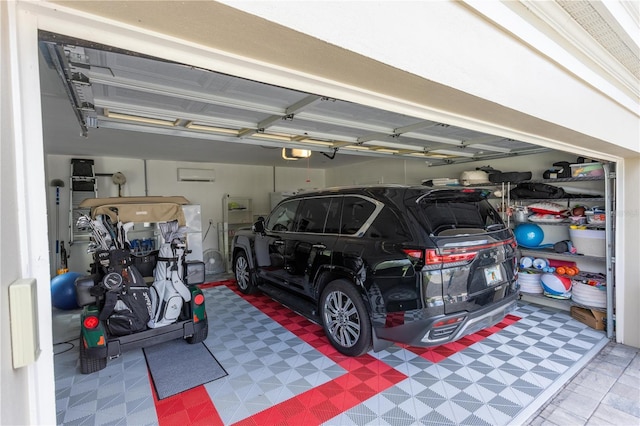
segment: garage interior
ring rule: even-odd
[[[61,267],[58,243],[65,242],[67,270],[85,273],[91,258],[87,251],[88,240],[73,229],[75,210],[73,160],[92,161],[95,197],[182,195],[199,207],[201,225],[197,230],[196,259],[214,259],[204,286],[211,331],[205,343],[227,374],[223,378],[166,399],[157,399],[142,350],[131,351],[109,362],[106,369],[91,375],[79,374],[77,343],[80,313],[53,308],[53,334],[57,424],[97,424],[125,422],[131,424],[415,424],[523,424],[531,418],[615,337],[612,318],[598,331],[572,317],[568,301],[525,293],[517,312],[496,326],[452,344],[430,349],[396,346],[355,359],[340,356],[324,338],[321,327],[282,307],[264,295],[244,296],[236,290],[226,261],[229,236],[237,226],[248,226],[258,217],[267,215],[276,199],[305,189],[364,184],[416,184],[441,179],[458,180],[464,172],[487,166],[504,171],[532,171],[532,181],[543,181],[543,174],[560,162],[574,164],[583,156],[607,165],[605,178],[557,180],[568,192],[598,194],[596,198],[570,201],[605,207],[610,216],[616,205],[615,162],[608,153],[600,158],[589,140],[581,153],[560,146],[553,148],[464,127],[453,122],[430,120],[341,99],[321,91],[304,91],[166,59],[44,30],[39,32],[40,74],[51,277]],[[607,310],[613,311],[615,280],[610,259],[615,258],[615,228],[610,221],[606,256],[586,256],[579,262],[582,269],[607,275]],[[511,225],[517,224],[504,207],[516,208],[528,203],[508,198],[512,183],[491,186],[495,202]],[[556,224],[542,224],[548,244],[569,238]],[[229,219],[229,204],[233,202],[250,206],[241,220]],[[638,382],[624,384],[635,393]],[[632,421],[640,415],[627,413]]]
[[[452,165],[472,170],[485,165],[548,161],[529,171],[538,179],[560,159],[575,164],[577,156],[510,139],[385,111],[314,94],[278,87],[76,40],[65,42],[59,34],[41,33],[43,80],[58,78],[58,99],[65,93],[76,114],[75,128],[85,139],[75,143],[102,147],[103,153],[80,159],[95,161],[96,176],[102,176],[108,185],[97,185],[96,195],[140,195],[130,191],[144,170],[153,170],[155,157],[171,158],[158,144],[161,138],[180,138],[185,158],[195,160],[209,154],[219,163],[218,154],[242,156],[248,150],[261,152],[249,161],[269,165],[308,163],[295,171],[307,182],[323,188],[334,166],[366,167],[369,160],[389,157],[414,162],[423,169],[422,181],[406,175],[401,183],[417,183],[443,177],[453,180]],[[330,348],[321,338],[321,328],[301,317],[269,315],[279,309],[264,296],[249,298],[233,291],[233,285],[215,284],[232,278],[227,265],[207,280],[212,337],[205,342],[226,371],[228,376],[205,385],[213,406],[193,414],[187,393],[171,397],[182,399],[189,420],[228,424],[241,422],[314,424],[325,422],[371,424],[404,422],[518,424],[527,419],[553,384],[564,380],[606,343],[604,336],[563,313],[538,307],[546,301],[538,296],[534,305],[524,302],[519,311],[497,327],[443,349],[395,348],[353,363]],[[142,379],[147,375],[142,351],[110,361],[107,370],[83,378],[77,371],[77,351],[68,349],[78,334],[78,313],[65,317],[75,331],[55,342],[63,351],[56,359],[59,395],[58,423],[102,423],[122,416],[132,423],[144,422],[157,410],[160,424],[177,414],[158,398],[134,405],[149,389],[138,376],[133,386],[105,388],[103,381],[113,382],[138,370]],[[197,167],[163,170],[168,176],[195,190],[193,197],[218,199],[218,203],[203,202],[202,221],[214,235],[237,224],[225,222],[225,195],[218,195],[216,166],[197,163]],[[109,187],[114,172],[101,168],[119,162],[117,153],[147,157],[143,170],[126,170],[127,182]],[[269,193],[257,194],[244,188],[228,196],[246,205],[250,199],[252,213],[240,226],[268,213]],[[71,230],[69,240],[71,271],[80,271],[92,261],[85,254],[87,241],[75,240]],[[228,257],[221,238],[210,247],[192,246],[194,259],[202,260],[205,252],[217,251],[217,263]],[[577,192],[604,192],[602,180],[570,180],[562,185],[578,185]],[[569,238],[547,227],[545,243],[553,243]],[[278,184],[274,176],[273,192],[297,192],[305,188]],[[583,262],[591,272],[606,272],[604,262]],[[54,146],[50,150],[68,150],[76,160],[80,148]],[[568,310],[568,303],[548,298],[546,304]],[[263,325],[274,320],[283,327],[277,332]],[[145,195],[171,195],[149,190],[150,184],[144,181]],[[324,176],[311,178],[311,169],[323,168]],[[59,199],[73,214],[74,200]],[[73,199],[74,172],[70,167],[69,186]],[[494,340],[490,337],[507,325],[512,327]],[[370,173],[369,183],[388,183]],[[497,205],[512,205],[509,199],[496,198]],[[325,393],[340,386],[339,398]],[[493,188],[509,193],[509,183]],[[73,229],[75,217],[71,213],[69,227]],[[123,413],[121,406],[135,405]],[[68,156],[56,159],[69,162]]]

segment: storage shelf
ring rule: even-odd
[[[250,228],[254,222],[253,220],[252,201],[250,197],[238,197],[225,194],[222,201],[223,217],[223,222],[218,224],[219,228],[219,248],[227,262],[227,270],[231,270],[231,247],[233,238],[237,230],[244,228]]]
[[[569,182],[592,181],[600,181],[604,180],[604,176],[590,177],[571,177],[567,178],[545,179],[541,179],[531,180],[520,182],[516,183],[548,183]]]
[[[555,251],[547,249],[529,249],[519,248],[521,255],[536,257],[551,257],[555,259],[578,261],[585,260],[589,261],[593,261],[606,262],[606,257],[591,256],[578,254],[556,253]]]
[[[601,202],[605,201],[605,197],[571,197],[571,194],[567,194],[569,195],[561,198],[536,198],[538,199],[530,198],[525,198],[511,199],[514,201],[531,203],[529,202],[554,202],[558,203],[562,201],[577,202],[577,201],[584,202]]]
[[[592,223],[590,224],[583,224],[579,225],[575,224],[568,220],[559,222],[545,222],[533,221],[529,220],[525,222],[518,222],[514,221],[515,224],[526,223],[541,225],[548,226],[567,226],[574,225],[582,227],[584,226],[588,229],[605,229],[605,223],[597,224]]]
[[[576,302],[571,299],[557,299],[546,296],[542,294],[527,293],[521,292],[520,297],[521,300],[540,305],[552,307],[568,311],[570,310],[571,306],[575,306],[587,309],[589,309],[601,312],[607,312],[606,308],[596,307],[581,304]]]
[[[570,311],[571,303],[570,299],[565,300],[552,298],[543,295],[543,294],[526,293],[520,292],[520,299],[527,302],[550,307],[567,311]]]
[[[71,159],[69,215],[69,245],[73,245],[74,241],[90,241],[91,237],[91,232],[79,230],[76,226],[77,219],[82,215],[90,215],[90,208],[79,208],[80,203],[86,199],[93,198],[97,198],[98,194],[97,182],[95,173],[93,160],[77,159]]]
[[[512,186],[522,183],[547,183],[554,184],[552,183],[571,182],[581,182],[600,181],[604,180],[604,176],[597,177],[571,177],[567,178],[547,179],[537,179],[522,181],[515,182],[493,183],[491,182],[482,184],[460,185],[456,187],[475,187],[479,188],[486,187],[500,187],[508,184]]]

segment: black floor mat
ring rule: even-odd
[[[159,399],[163,399],[226,376],[227,373],[209,350],[204,343],[188,344],[184,339],[177,339],[149,347],[143,349],[148,367]]]

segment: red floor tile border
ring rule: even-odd
[[[176,426],[191,425],[214,426],[220,426],[224,425],[221,418],[203,385],[191,389],[165,399],[159,400],[149,372],[149,381],[151,388],[159,426]]]
[[[407,376],[368,354],[358,357],[350,357],[340,354],[326,339],[322,327],[287,309],[283,309],[279,303],[262,294],[246,295],[238,291],[234,279],[202,284],[200,288],[226,286],[255,307],[346,370],[345,374],[339,377],[240,421],[236,425],[250,426],[266,425],[311,425],[320,424],[359,404],[407,378]],[[218,426],[224,424],[204,386],[200,386],[164,400],[159,400],[151,383],[158,419],[160,426],[195,424]],[[503,321],[494,326],[451,343],[435,347],[424,348],[401,345],[406,349],[421,357],[436,363],[474,344],[520,320],[516,315],[508,315]]]
[[[236,423],[236,425],[261,425],[268,424],[301,425],[320,424],[357,405],[408,377],[368,354],[357,357],[348,357],[341,354],[328,342],[321,327],[289,309],[283,309],[279,303],[264,295],[245,295],[237,290],[235,286],[228,287],[258,309],[346,370],[345,374],[335,379]],[[377,380],[367,380],[373,377]]]

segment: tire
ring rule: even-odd
[[[322,293],[320,300],[320,314],[325,332],[330,342],[340,353],[350,356],[359,356],[368,352],[372,347],[372,329],[368,312],[360,294],[352,283],[344,279],[340,279],[329,283]]]
[[[253,294],[256,290],[256,278],[254,274],[251,270],[250,264],[244,251],[240,251],[235,255],[234,262],[234,272],[236,280],[236,283],[240,291],[245,294]]]
[[[201,329],[193,334],[193,335],[186,338],[187,343],[192,344],[194,344],[202,342],[207,338],[208,334],[208,321],[204,328]]]
[[[105,368],[107,363],[107,357],[99,358],[93,358],[88,356],[83,340],[82,336],[81,334],[79,341],[79,348],[80,370],[82,374],[90,374],[101,370]]]

